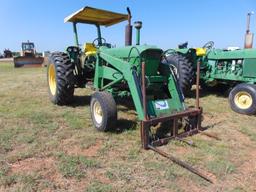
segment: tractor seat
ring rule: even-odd
[[[198,57],[202,56],[205,56],[207,51],[206,48],[196,48],[196,56],[200,56]]]
[[[86,56],[88,56],[95,55],[97,51],[97,48],[91,43],[85,43],[84,46],[84,52]]]

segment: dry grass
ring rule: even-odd
[[[245,116],[234,113],[229,109],[227,98],[221,96],[205,94],[200,102],[204,108],[204,120],[203,125],[209,128],[207,132],[218,135],[221,139],[220,141],[201,135],[196,135],[187,139],[195,143],[197,147],[191,147],[179,142],[172,142],[162,148],[174,155],[183,159],[192,164],[216,175],[216,184],[210,184],[196,176],[150,151],[144,151],[140,146],[139,125],[136,121],[136,116],[134,110],[130,110],[125,106],[119,105],[119,119],[118,128],[124,131],[113,133],[99,133],[93,128],[89,112],[90,91],[83,89],[76,90],[75,103],[71,106],[60,107],[52,105],[48,98],[46,82],[46,73],[44,68],[24,69],[14,69],[10,63],[0,63],[0,190],[1,191],[141,191],[252,191],[256,189],[256,116]],[[188,104],[194,101],[190,98]]]

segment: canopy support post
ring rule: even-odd
[[[79,47],[79,43],[78,38],[77,28],[76,24],[78,23],[74,22],[73,23],[73,29],[75,40],[75,44],[78,48]]]
[[[101,32],[100,25],[96,25],[97,29],[98,39],[98,45],[101,46],[102,45],[102,41]]]

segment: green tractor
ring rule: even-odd
[[[253,35],[247,27],[246,35],[245,49],[240,49],[233,47],[226,49],[214,49],[214,42],[210,41],[200,48],[187,48],[187,43],[179,45],[178,49],[170,50],[167,57],[182,56],[187,58],[189,62],[182,64],[173,63],[174,67],[179,78],[179,84],[184,94],[188,93],[193,85],[196,72],[196,68],[198,61],[200,64],[200,81],[202,89],[216,90],[218,89],[223,91],[228,90],[229,91],[229,102],[232,110],[238,113],[250,115],[256,114],[256,49],[252,49],[252,39]],[[248,16],[247,26],[249,25],[251,12]],[[184,73],[190,70],[192,70],[191,74]]]
[[[69,104],[73,98],[75,88],[80,87],[89,87],[86,85],[91,85],[95,91],[91,97],[91,115],[94,126],[100,131],[106,131],[114,128],[117,120],[117,109],[115,99],[117,97],[131,96],[137,112],[139,120],[143,120],[147,117],[154,118],[169,116],[175,113],[183,112],[188,110],[184,103],[184,98],[176,84],[175,74],[161,63],[166,54],[160,49],[155,46],[145,45],[139,45],[141,22],[135,22],[135,26],[137,30],[137,40],[136,45],[131,46],[132,38],[131,14],[128,8],[128,14],[121,14],[89,7],[85,7],[66,18],[64,22],[72,22],[75,39],[75,45],[67,47],[66,52],[55,52],[51,54],[47,72],[47,76],[50,98],[53,103],[59,105]],[[123,21],[128,20],[128,24],[126,27],[126,46],[121,48],[112,48],[112,45],[105,40],[101,35],[101,26],[110,26]],[[77,30],[77,23],[83,23],[95,25],[97,30],[97,38],[90,43],[86,43],[81,50],[79,44]],[[145,91],[147,95],[143,96],[142,89],[142,83],[143,75],[145,76]],[[143,105],[143,97],[146,98],[146,106]],[[146,66],[143,74],[142,64]],[[181,56],[179,60],[185,60]],[[201,113],[196,108],[196,112]]]
[[[55,104],[60,105],[65,105],[72,102],[75,88],[82,87],[86,88],[91,87],[95,92],[91,95],[90,108],[91,118],[95,128],[99,131],[108,131],[116,128],[117,114],[116,98],[121,97],[132,98],[141,126],[140,130],[142,146],[145,149],[149,149],[154,151],[207,180],[211,182],[209,178],[196,169],[158,149],[157,146],[165,144],[171,139],[177,139],[182,142],[182,137],[201,132],[201,121],[202,109],[199,105],[199,87],[197,83],[197,92],[196,107],[187,107],[184,102],[184,97],[177,83],[177,79],[175,73],[168,65],[166,54],[163,50],[155,46],[145,45],[140,45],[140,30],[143,23],[139,21],[134,23],[136,30],[136,45],[132,45],[132,35],[131,14],[129,8],[127,8],[128,14],[122,14],[89,7],[85,7],[66,18],[64,22],[72,22],[75,40],[75,46],[70,46],[63,52],[55,52],[50,55],[47,73],[48,90],[51,101]],[[121,22],[127,20],[125,39],[125,46],[120,48],[115,48],[102,37],[101,32],[101,26],[110,26]],[[79,45],[77,30],[77,23],[89,24],[96,26],[97,32],[97,38],[90,43],[86,43],[83,47]],[[180,55],[173,58],[169,56],[168,57],[178,63],[186,63],[187,59]]]

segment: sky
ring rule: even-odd
[[[8,48],[14,51],[19,51],[21,46],[21,42],[29,40],[35,43],[37,51],[61,51],[70,45],[74,45],[74,40],[71,23],[64,23],[64,18],[74,12],[85,6],[89,6],[121,13],[126,13],[126,7],[130,7],[132,14],[132,22],[140,20],[144,23],[141,32],[141,44],[156,45],[162,49],[175,48],[179,44],[188,40],[190,47],[199,47],[211,40],[215,42],[215,47],[220,48],[225,48],[229,46],[236,46],[243,47],[246,22],[246,14],[251,11],[256,12],[256,0],[1,0],[0,7],[0,53],[2,53],[4,48]],[[102,35],[111,45],[124,46],[124,29],[127,22],[122,23],[106,28],[102,27]],[[92,42],[97,35],[95,26],[80,24],[82,25],[78,25],[79,39],[79,43]],[[256,33],[256,14],[252,17],[251,26],[251,31]],[[135,43],[135,30],[134,28],[133,39]]]

